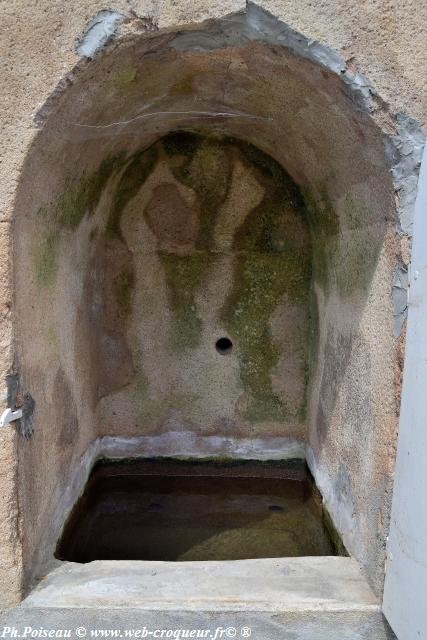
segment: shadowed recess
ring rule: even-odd
[[[147,460],[117,463],[102,462],[94,469],[83,494],[70,517],[58,546],[56,555],[59,559],[82,563],[97,560],[158,560],[171,561],[230,560],[252,558],[336,555],[335,546],[324,523],[320,497],[307,475],[303,464],[292,465],[244,463],[237,465],[222,463]]]

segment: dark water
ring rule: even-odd
[[[94,469],[82,497],[74,508],[58,546],[56,556],[60,559],[83,563],[98,559],[171,560],[217,560],[314,555],[337,555],[323,522],[320,498],[302,464],[253,463],[223,464],[147,460],[141,461],[99,464]]]

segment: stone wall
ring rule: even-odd
[[[279,438],[284,456],[288,440],[308,441],[308,460],[346,545],[362,564],[372,584],[381,589],[399,401],[401,341],[394,325],[391,289],[396,268],[407,264],[411,202],[422,136],[410,120],[392,115],[400,109],[424,119],[423,89],[408,54],[404,78],[383,63],[386,29],[364,8],[351,28],[344,8],[264,3],[292,29],[250,4],[247,12],[178,32],[170,27],[241,10],[239,2],[189,9],[187,3],[157,6],[113,6],[118,11],[116,39],[91,60],[77,58],[75,41],[101,6],[96,2],[26,9],[29,31],[18,32],[16,6],[10,5],[9,46],[11,77],[4,148],[4,256],[8,256],[9,226],[13,220],[14,318],[15,343],[12,350],[10,281],[5,261],[2,333],[4,372],[19,372],[21,389],[35,397],[34,435],[27,441],[9,428],[1,433],[4,455],[4,549],[0,567],[4,603],[17,599],[24,566],[23,587],[48,567],[53,550],[48,528],[74,467],[97,436],[151,436],[180,431],[236,442],[225,450],[230,456],[244,438]],[[233,354],[224,357],[214,351],[215,339],[224,334],[234,340]],[[342,50],[340,55],[293,32],[303,24],[305,34]],[[371,23],[376,36],[367,48],[360,45]],[[169,136],[170,131],[192,131],[191,135]],[[375,83],[379,96],[357,68]]]

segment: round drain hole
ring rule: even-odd
[[[270,505],[269,508],[270,511],[275,512],[282,512],[283,510],[283,508],[281,506],[277,505]]]
[[[230,353],[233,347],[232,341],[228,338],[226,337],[222,337],[216,341],[216,349],[218,353],[222,355],[226,355]]]

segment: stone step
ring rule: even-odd
[[[3,635],[0,627],[0,638],[42,637],[24,633],[24,628],[57,630],[66,629],[71,631],[70,638],[197,638],[220,639],[249,637],[260,640],[391,640],[394,636],[381,614],[379,603],[367,584],[353,559],[337,557],[305,557],[217,562],[161,562],[97,561],[85,565],[64,563],[45,577],[20,606],[3,615],[2,627],[15,628],[17,635]]]
[[[86,564],[64,563],[45,578],[23,603],[24,607],[101,607],[105,608],[120,607],[167,610],[268,611],[272,612],[293,610],[379,610],[379,603],[361,574],[357,564],[352,558],[322,556],[289,558],[199,562],[125,561],[96,561]]]

